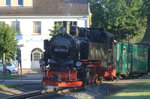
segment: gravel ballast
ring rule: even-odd
[[[115,83],[103,83],[105,84],[95,85],[90,85],[85,87],[85,89],[77,92],[74,92],[66,94],[53,97],[50,98],[54,99],[103,99],[107,96],[112,95],[110,94],[114,94],[124,88],[130,84]],[[51,97],[47,98],[48,99]]]

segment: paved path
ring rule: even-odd
[[[16,79],[9,79],[2,81],[0,81],[0,84],[30,84],[37,83],[41,83],[42,78],[42,74],[40,73],[34,73],[30,74],[27,74],[22,77],[23,78],[20,77]]]
[[[36,84],[41,83],[41,80],[21,80],[23,81],[19,80],[5,80],[2,82],[0,82],[0,84]]]
[[[41,80],[42,78],[42,73],[33,73],[24,75],[26,77],[23,77],[23,80]]]
[[[111,81],[104,81],[104,83],[127,83],[125,84],[130,83],[134,83],[144,81],[150,81],[150,79],[128,79],[124,80],[125,79],[121,80],[115,81],[117,80]]]
[[[20,76],[20,78],[14,79],[4,80],[2,83],[0,79],[0,84],[20,84],[18,83],[24,84],[37,83],[41,83],[42,79],[42,73],[32,73],[30,74],[26,74],[23,78],[22,76],[22,80]],[[112,81],[104,81],[104,83],[133,83],[141,81],[150,81],[150,79],[128,79],[124,80]]]

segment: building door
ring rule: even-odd
[[[42,56],[43,53],[41,49],[37,48],[35,48],[31,53],[31,68],[32,70],[39,71],[40,69],[40,60]]]

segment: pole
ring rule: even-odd
[[[129,63],[130,59],[129,61],[130,57],[129,59],[130,50],[130,46],[129,37],[129,33],[127,36],[128,47],[127,58],[127,70],[129,70]]]
[[[21,84],[22,82],[22,69],[21,56],[21,49],[18,50],[19,56],[19,60],[20,70],[21,80]]]
[[[6,68],[7,70],[6,61],[6,55],[3,51],[3,56],[2,60],[3,64],[3,75],[6,76],[7,75]]]
[[[20,63],[21,75],[21,83],[22,81],[22,66],[21,61],[20,59]]]

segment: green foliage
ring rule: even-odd
[[[91,2],[92,20],[92,27],[99,28],[104,28],[105,30],[110,32],[114,34],[117,40],[126,40],[127,35],[129,35],[130,39],[134,37],[135,36],[139,35],[139,31],[141,26],[145,25],[141,17],[141,8],[143,4],[143,0],[96,0],[96,3],[95,0],[92,0]]]
[[[60,27],[62,27],[62,23],[56,23],[56,26],[52,28],[54,29],[49,29],[50,33],[50,36],[54,36],[58,34],[59,32]]]
[[[145,34],[142,40],[144,42],[149,42],[150,40],[149,35],[150,37],[150,0],[143,0],[144,4],[143,2],[142,11],[142,16],[147,19],[147,22],[144,23],[147,23],[146,30]]]
[[[146,29],[146,27],[145,26],[141,26],[137,31],[138,32],[136,36],[134,36],[131,40],[130,38],[130,42],[134,43],[141,42],[145,35]]]
[[[150,0],[143,0],[144,4],[143,2],[142,11],[143,16],[146,16],[148,20],[148,25],[150,25]]]
[[[18,75],[9,75],[5,76],[0,74],[0,79],[3,79],[1,78],[6,79],[16,79],[22,76]],[[23,77],[25,77],[24,75]]]
[[[0,30],[0,55],[1,57],[3,53],[7,53],[6,54],[7,59],[13,58],[17,50],[17,44],[16,37],[16,33],[13,28],[14,27],[12,27],[7,24],[3,24],[1,21]]]

